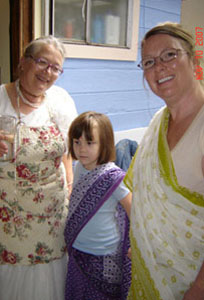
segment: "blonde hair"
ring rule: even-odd
[[[172,22],[163,22],[165,23],[160,23],[156,26],[149,30],[145,35],[141,43],[142,50],[145,43],[148,38],[154,35],[161,34],[166,34],[171,36],[180,40],[182,45],[185,50],[189,55],[189,56],[192,60],[195,56],[195,42],[192,35],[190,33],[183,29],[183,28],[180,24]]]
[[[98,113],[94,111],[88,111],[79,115],[72,123],[69,129],[68,138],[69,136],[69,152],[73,159],[77,159],[74,152],[73,145],[73,139],[79,139],[82,135],[84,133],[86,140],[89,141],[93,140],[93,128],[97,127],[99,135],[99,156],[97,164],[101,164],[109,162],[114,161],[116,157],[115,150],[114,139],[114,135],[112,125],[108,117],[102,113]]]

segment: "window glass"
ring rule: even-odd
[[[96,44],[125,47],[127,46],[128,0],[55,0],[53,3],[53,13],[54,17],[53,24],[53,32],[55,36],[62,38],[72,43]]]
[[[53,13],[54,17],[53,24],[54,25],[53,32],[56,37],[64,38],[70,40],[70,42],[73,41],[84,42],[85,40],[85,27],[86,23],[84,19],[83,18],[83,8],[84,0],[55,0],[54,2]]]
[[[123,60],[136,60],[138,47],[138,33],[140,6],[140,0],[41,0],[40,4],[36,13],[39,19],[39,25],[35,34],[37,36],[51,34],[61,39],[65,47],[65,57],[75,58],[98,59]]]
[[[91,27],[91,43],[104,44],[111,45],[126,46],[127,19],[128,5],[128,0],[119,0],[105,1],[93,0],[91,3],[91,11],[90,15]]]

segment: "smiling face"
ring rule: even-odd
[[[97,165],[98,160],[100,151],[100,146],[98,129],[96,125],[93,129],[92,136],[92,140],[88,141],[85,136],[84,131],[81,137],[77,139],[75,137],[73,140],[73,149],[76,157],[86,169],[90,170],[94,169]]]
[[[43,94],[47,89],[51,87],[58,77],[59,76],[53,73],[51,68],[43,69],[45,70],[40,69],[34,60],[29,57],[23,57],[20,63],[21,67],[21,71],[19,77],[22,86],[28,91],[32,94],[38,96]],[[63,58],[59,50],[54,46],[50,44],[42,44],[38,51],[32,56],[35,58],[42,58],[46,60],[51,64],[57,65],[61,68],[63,63]]]
[[[148,83],[152,91],[166,102],[179,99],[181,97],[190,89],[193,87],[195,79],[194,76],[194,66],[193,62],[183,47],[182,42],[178,39],[171,36],[167,34],[157,34],[148,38],[145,42],[143,46],[142,53],[142,58],[150,57],[158,57],[166,49],[180,49],[183,51],[179,51],[177,58],[172,60],[167,63],[162,62],[157,58],[155,65],[151,68],[144,71],[144,76]]]

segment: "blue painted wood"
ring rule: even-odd
[[[146,0],[142,2],[139,4],[149,8],[153,8],[157,10],[166,11],[168,11],[170,13],[181,15],[180,14],[181,1],[177,0]]]
[[[149,89],[144,87],[143,72],[137,66],[141,58],[140,51],[140,43],[146,31],[160,22],[169,21],[179,22],[180,18],[181,0],[140,0],[139,40],[137,61],[133,62],[123,61],[99,60],[77,59],[66,59],[64,63],[64,74],[57,80],[56,84],[66,89],[74,99],[79,114],[80,113],[89,110],[95,110],[107,114],[112,122],[114,130],[117,131],[147,126],[155,112],[163,106],[164,102],[152,93]]]
[[[177,22],[180,17],[180,15],[173,13],[172,13],[165,11],[157,9],[151,8],[146,7],[145,10],[145,25],[148,29],[153,27],[159,23],[157,22],[161,22],[170,21]]]

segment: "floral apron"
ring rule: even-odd
[[[0,264],[14,264],[27,265],[41,263],[47,263],[54,259],[62,257],[65,251],[65,246],[63,234],[65,222],[67,215],[67,198],[65,180],[65,171],[61,158],[65,151],[65,147],[64,140],[57,125],[52,121],[49,126],[35,127],[29,127],[23,124],[19,127],[18,132],[19,146],[17,150],[15,159],[11,162],[0,164]]]

